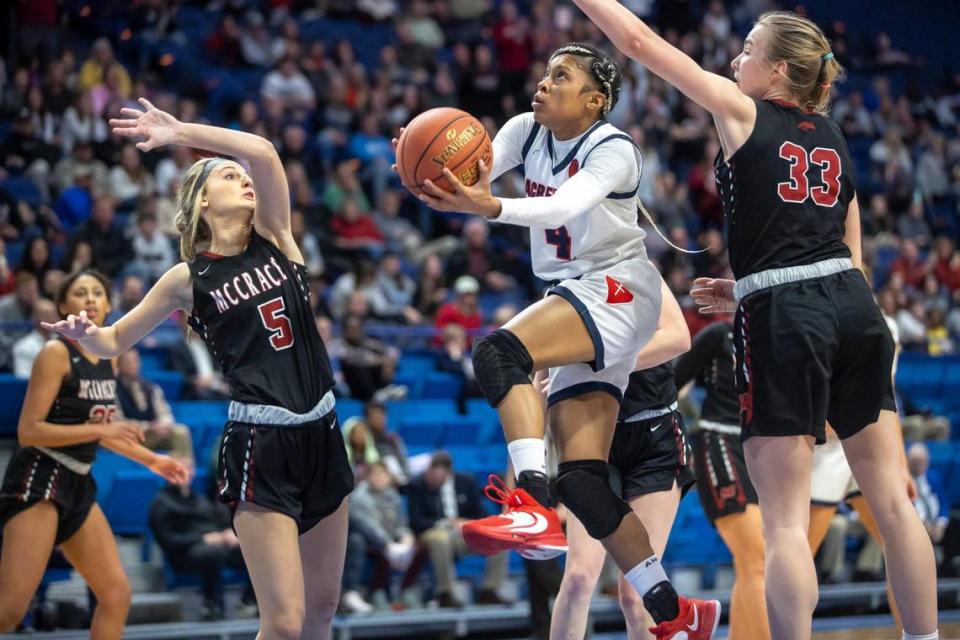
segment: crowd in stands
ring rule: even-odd
[[[429,559],[440,604],[455,607],[453,559],[467,551],[458,532],[463,519],[485,515],[478,486],[441,452],[414,470],[401,440],[387,429],[384,404],[408,393],[394,375],[406,343],[435,350],[440,369],[462,380],[461,404],[479,396],[469,350],[475,334],[500,326],[544,289],[531,273],[526,230],[462,215],[433,213],[404,191],[393,173],[392,137],[415,115],[434,106],[460,107],[480,117],[492,137],[507,118],[525,111],[552,50],[573,39],[608,46],[594,27],[565,0],[146,0],[138,2],[31,1],[18,3],[0,69],[0,370],[28,377],[32,358],[49,335],[39,326],[58,314],[51,300],[64,274],[84,266],[100,269],[115,282],[112,319],[134,307],[157,277],[178,260],[173,220],[177,188],[196,155],[180,146],[147,153],[111,133],[106,121],[143,96],[184,121],[226,124],[273,140],[285,165],[293,206],[293,229],[310,273],[317,323],[335,365],[339,395],[367,402],[365,415],[342,425],[358,481],[345,578],[345,606],[354,612],[391,604],[383,582],[393,569],[404,573],[400,606],[419,602],[406,591]],[[939,75],[883,34],[858,34],[839,21],[824,23],[850,78],[835,86],[831,115],[845,133],[856,166],[867,269],[885,314],[896,319],[903,348],[938,357],[960,351],[960,77]],[[712,320],[698,315],[688,294],[694,276],[729,276],[720,199],[712,172],[719,144],[707,113],[636,63],[619,58],[624,72],[620,102],[608,117],[644,151],[640,197],[661,231],[676,245],[707,251],[689,256],[672,250],[649,228],[648,251],[679,300],[694,334]],[[627,0],[626,4],[706,68],[726,75],[752,21],[773,0],[741,0],[661,3]],[[158,541],[177,566],[237,564],[236,540],[223,520],[190,516],[211,506],[172,486],[161,493],[150,516]],[[150,445],[192,457],[188,427],[177,423],[157,387],[143,378],[136,351],[120,360],[119,380],[124,414],[143,422]],[[184,399],[226,399],[227,387],[201,342],[192,338],[183,318],[172,318],[167,346],[169,367],[185,375]],[[506,563],[490,558],[479,601],[496,602]],[[522,179],[511,172],[494,186],[502,196],[521,197]],[[213,618],[223,605],[212,577],[203,588]]]

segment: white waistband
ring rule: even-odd
[[[741,435],[741,427],[736,425],[731,425],[714,422],[709,420],[699,419],[698,424],[700,429],[715,432],[733,435]]]
[[[738,280],[734,286],[734,298],[739,302],[745,297],[757,291],[775,286],[793,282],[826,276],[855,268],[850,258],[834,258],[810,264],[767,270],[748,275]]]
[[[645,410],[628,417],[622,422],[636,422],[660,417],[671,413],[677,410],[678,406],[677,401],[667,407]]]
[[[39,451],[76,474],[81,475],[88,475],[91,469],[92,465],[88,463],[81,462],[61,452],[50,449],[46,447],[34,447]]]
[[[281,407],[269,405],[248,404],[232,401],[228,409],[228,420],[251,424],[263,424],[281,426],[296,426],[317,421],[335,408],[335,398],[332,391],[328,391],[312,410],[303,414],[297,414]]]

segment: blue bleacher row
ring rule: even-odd
[[[457,470],[474,475],[481,487],[490,473],[504,473],[508,459],[497,414],[483,399],[468,399],[461,414],[456,400],[461,384],[454,376],[434,370],[435,355],[426,351],[405,353],[398,366],[396,382],[409,385],[409,399],[387,402],[390,427],[402,436],[412,456],[442,448],[450,450]],[[913,405],[950,418],[953,438],[948,442],[930,442],[931,466],[939,473],[951,504],[960,503],[960,357],[934,359],[918,354],[903,354],[898,367],[897,384],[899,395],[908,397]],[[98,500],[115,532],[120,535],[148,535],[146,523],[150,502],[163,480],[129,460],[108,451],[101,451],[93,471],[98,487]],[[179,397],[183,381],[181,374],[161,369],[165,360],[162,350],[141,350],[144,375],[164,388],[177,420],[190,427],[198,463],[196,490],[205,492],[210,479],[212,452],[227,417],[227,403],[215,401],[180,401]],[[705,517],[694,490],[681,503],[665,559],[667,565],[712,567],[730,562],[729,552]],[[13,436],[27,381],[0,374],[0,435]],[[341,422],[363,413],[363,402],[342,397],[336,405]],[[462,567],[467,576],[482,571],[481,563],[466,561]],[[190,580],[167,571],[170,586]]]

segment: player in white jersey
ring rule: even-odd
[[[434,209],[480,214],[493,221],[530,227],[535,274],[555,283],[546,297],[476,344],[473,357],[477,380],[491,405],[498,409],[519,487],[508,496],[505,513],[464,525],[463,538],[482,554],[516,549],[528,557],[551,557],[567,547],[548,489],[545,472],[543,408],[529,377],[534,370],[550,369],[549,420],[560,454],[556,492],[593,538],[600,540],[638,593],[656,622],[691,623],[689,640],[710,639],[719,620],[719,603],[679,598],[653,551],[646,530],[631,509],[610,487],[607,462],[620,404],[639,353],[656,329],[662,304],[676,304],[654,266],[647,259],[637,218],[637,195],[642,161],[630,138],[604,120],[618,98],[621,72],[607,54],[589,45],[573,43],[554,51],[532,102],[533,112],[512,118],[494,140],[494,168],[481,164],[478,184],[464,187],[448,169],[443,172],[456,191],[449,193],[426,181],[421,198]],[[489,180],[517,166],[524,172],[527,198],[494,198]]]

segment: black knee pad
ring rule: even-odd
[[[607,462],[602,460],[580,460],[560,463],[558,470],[557,492],[561,500],[581,522],[591,537],[599,540],[608,537],[618,528],[622,520],[631,510],[627,503],[614,493],[610,485],[608,466]]]
[[[514,385],[531,383],[530,377],[533,367],[532,359],[526,348],[514,334],[504,329],[498,329],[475,344],[472,357],[477,382],[491,406],[496,408]]]

